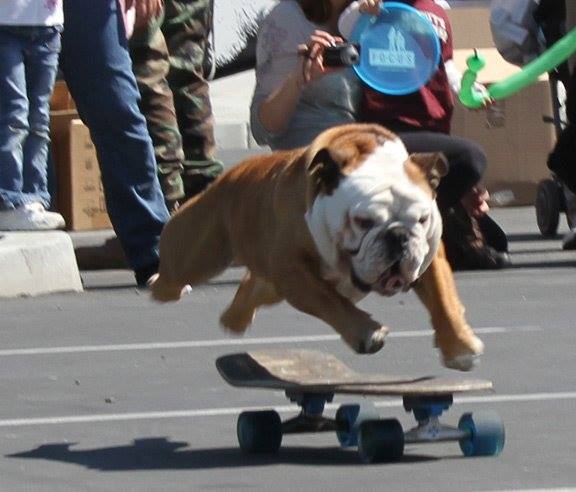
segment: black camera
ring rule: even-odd
[[[350,66],[358,64],[360,61],[360,48],[359,44],[349,43],[341,43],[331,46],[325,49],[323,56],[324,65],[329,67]]]

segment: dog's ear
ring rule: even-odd
[[[314,188],[316,192],[331,195],[337,187],[342,176],[343,176],[339,165],[332,157],[328,149],[327,148],[323,148],[317,152],[307,167],[308,172],[313,183]]]
[[[441,178],[447,174],[449,169],[447,160],[443,153],[438,152],[436,153],[414,153],[409,156],[410,160],[420,168],[426,177],[430,185],[433,190],[437,189]]]

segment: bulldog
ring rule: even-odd
[[[382,348],[388,329],[354,305],[371,291],[388,297],[413,287],[430,313],[436,344],[447,367],[469,371],[483,351],[483,345],[468,325],[441,242],[442,222],[435,200],[435,189],[440,179],[447,171],[447,163],[441,154],[408,154],[400,138],[379,125],[352,124],[335,127],[320,134],[308,147],[249,158],[221,175],[206,191],[184,204],[166,225],[161,236],[159,273],[150,281],[152,298],[163,303],[179,299],[185,287],[205,282],[233,264],[246,266],[247,272],[230,305],[220,318],[223,328],[242,334],[251,324],[258,308],[285,300],[297,309],[323,320],[333,328],[352,349],[359,353],[373,353]]]

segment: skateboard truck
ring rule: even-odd
[[[435,397],[433,396],[417,396],[419,397],[407,396],[403,396],[403,403],[404,409],[408,412],[412,411],[418,423],[417,426],[404,433],[404,443],[420,443],[450,441],[459,441],[470,437],[470,432],[465,429],[459,429],[455,427],[442,424],[439,419],[442,414],[451,407],[453,403],[453,399],[452,395]]]
[[[291,419],[282,422],[282,434],[288,434],[326,432],[332,432],[337,430],[337,424],[335,420],[325,417],[323,414],[326,403],[332,402],[335,393],[304,393],[290,390],[286,390],[285,394],[289,400],[300,406],[301,410],[299,415]]]

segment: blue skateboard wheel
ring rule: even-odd
[[[501,453],[505,443],[505,432],[503,423],[501,419],[495,412],[489,411],[466,413],[461,417],[458,425],[459,429],[467,431],[468,436],[459,440],[460,448],[465,456],[495,456]]]

